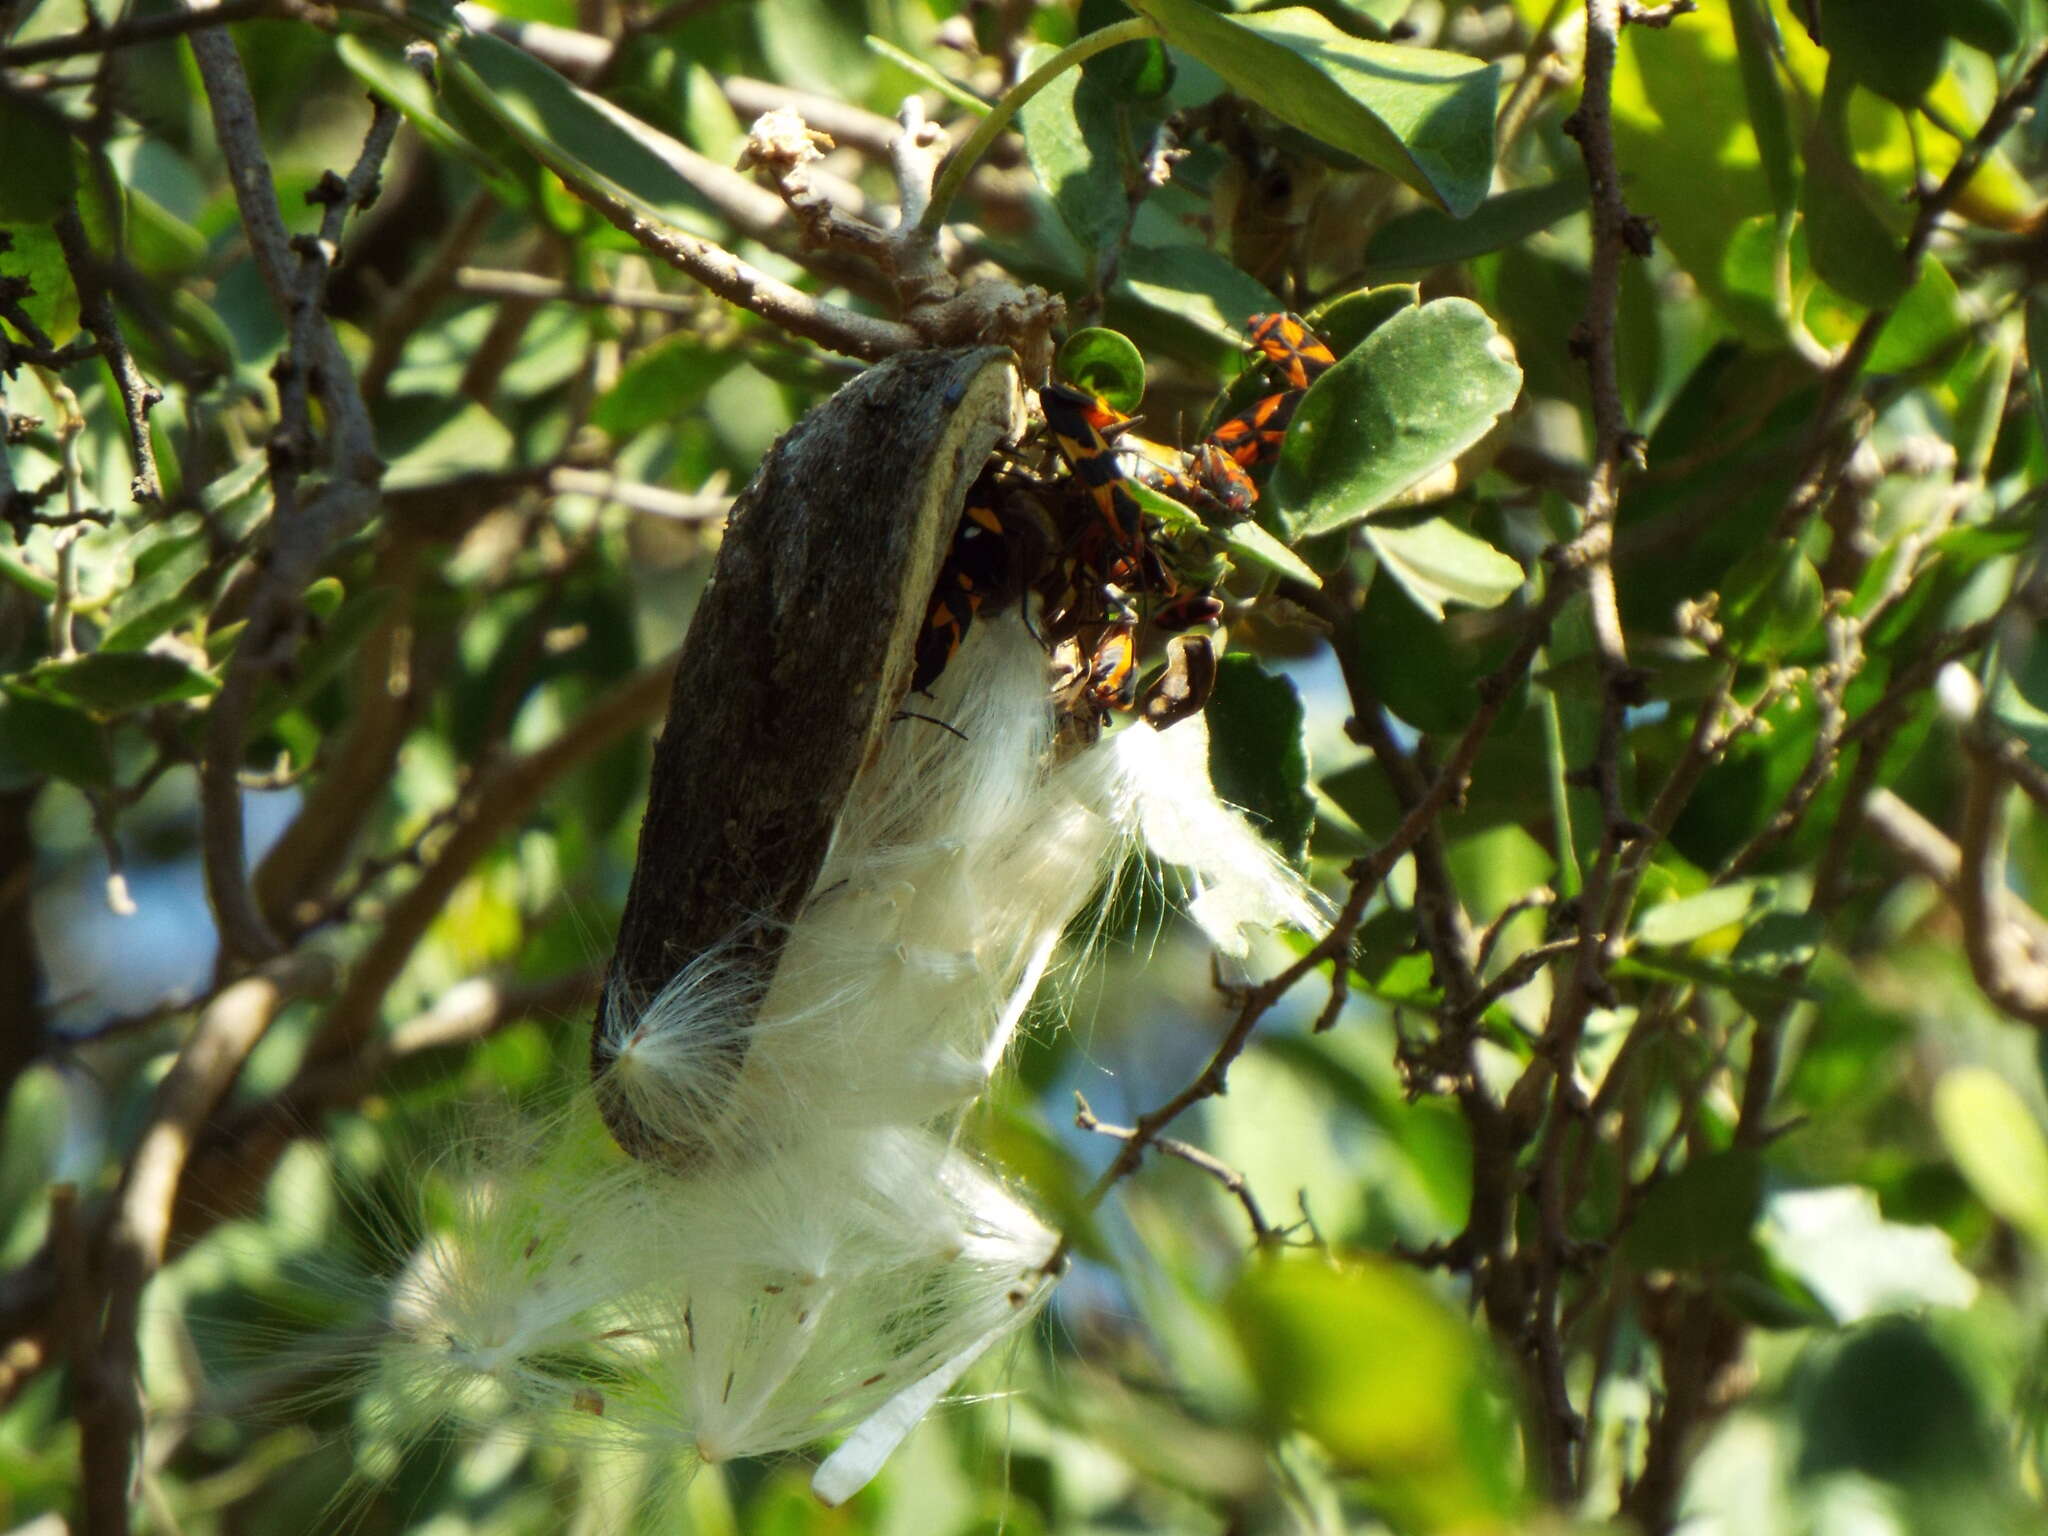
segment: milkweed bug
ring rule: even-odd
[[[1248,321],[1248,337],[1251,345],[1276,367],[1289,387],[1296,390],[1305,390],[1314,378],[1335,364],[1336,358],[1328,343],[1310,329],[1306,322],[1291,313],[1255,314]]]

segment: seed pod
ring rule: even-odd
[[[717,951],[721,986],[733,989],[732,1027],[697,1064],[701,1095],[715,1103],[719,1079],[736,1076],[748,1052],[746,998],[765,995],[792,920],[816,881],[848,790],[909,686],[916,631],[971,483],[996,445],[1021,430],[1021,386],[1009,351],[984,347],[901,355],[863,373],[780,438],[734,506],[709,586],[688,630],[655,758],[639,851],[593,1034],[592,1065],[600,1108],[614,1137],[630,1154],[685,1169],[705,1158],[709,1141],[648,1128],[619,1072],[620,1020],[630,1021],[687,965]]]

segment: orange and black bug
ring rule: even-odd
[[[1264,396],[1243,412],[1223,422],[1211,434],[1208,440],[1226,452],[1244,469],[1252,469],[1277,457],[1287,429],[1302,395],[1297,389]]]
[[[1191,457],[1190,466],[1196,486],[1215,511],[1232,520],[1242,520],[1250,515],[1257,491],[1246,470],[1225,447],[1211,440],[1198,444]]]
[[[1248,324],[1249,342],[1274,366],[1291,389],[1304,390],[1321,373],[1335,364],[1336,358],[1330,346],[1299,317],[1289,313],[1251,315]]]
[[[931,687],[962,643],[974,619],[983,612],[997,613],[1020,599],[1046,562],[1050,541],[1027,501],[986,471],[970,489],[962,518],[941,569],[916,642],[912,690],[929,696]]]
[[[1199,626],[1215,623],[1223,614],[1223,605],[1209,586],[1181,593],[1152,612],[1151,621],[1156,630],[1169,634],[1179,633]]]
[[[1144,534],[1141,510],[1121,484],[1125,475],[1105,432],[1105,425],[1113,430],[1124,421],[1097,397],[1061,384],[1050,384],[1040,389],[1040,400],[1057,449],[1093,503],[1099,516],[1124,551],[1134,554],[1142,547]]]

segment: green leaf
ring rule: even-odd
[[[1838,66],[1850,79],[1906,108],[1917,104],[1943,72],[1949,25],[1942,6],[1932,0],[1826,0],[1822,13],[1821,39],[1831,55],[1831,77]]]
[[[738,349],[708,346],[700,335],[679,330],[635,354],[592,410],[592,423],[619,440],[659,423],[670,422],[699,403],[707,392],[742,359]]]
[[[1313,588],[1321,588],[1321,576],[1300,557],[1254,521],[1244,520],[1217,526],[1208,530],[1209,537],[1220,543],[1241,561],[1254,565],[1285,579],[1291,579]]]
[[[1135,106],[1156,104],[1173,85],[1177,74],[1167,47],[1153,36],[1123,43],[1087,58],[1081,66],[1083,73],[1107,89],[1112,98]],[[1129,12],[1122,0],[1082,0],[1075,14],[1077,32],[1085,34],[1127,21]],[[1157,109],[1162,115],[1168,109],[1162,106]]]
[[[1224,1301],[1227,1316],[1273,1419],[1313,1435],[1340,1471],[1371,1477],[1374,1498],[1399,1530],[1504,1530],[1516,1504],[1512,1429],[1491,1357],[1476,1326],[1438,1299],[1414,1272],[1386,1260],[1354,1260],[1340,1266],[1319,1255],[1269,1259],[1248,1268]]]
[[[1915,367],[1963,334],[1970,321],[1949,268],[1939,260],[1923,261],[1917,278],[1893,308],[1865,367],[1873,373],[1898,372]],[[1821,291],[1808,306],[1808,324],[1815,337],[1831,345],[1843,344],[1863,318],[1862,313],[1849,313],[1845,305],[1842,319],[1831,322],[1825,312],[1825,291]]]
[[[1234,347],[1240,345],[1247,316],[1281,307],[1268,289],[1223,257],[1205,247],[1193,245],[1154,247],[1132,245],[1125,249],[1119,269],[1121,289],[1145,305]]]
[[[1936,1343],[1919,1320],[1890,1316],[1856,1331],[1845,1340],[1804,1394],[1797,1475],[1803,1480],[1851,1470],[1883,1484],[1921,1484],[1943,1493],[1936,1507],[1959,1516],[1953,1530],[2023,1530],[2030,1523],[1980,1522],[1956,1508],[1961,1490],[1974,1481],[1992,1482],[2010,1474],[1999,1446],[2007,1430],[1993,1427],[1983,1401],[1965,1370]],[[1943,1529],[1943,1521],[1924,1528]]]
[[[419,71],[406,64],[397,49],[378,44],[362,34],[345,34],[334,43],[336,56],[375,96],[396,108],[430,145],[456,157],[481,174],[494,195],[512,207],[525,207],[529,200],[522,183],[506,173],[503,165],[446,117],[432,87]]]
[[[2001,675],[1991,690],[1989,704],[1993,717],[2024,746],[2037,764],[2048,767],[2048,713],[2022,691],[2013,677],[2009,673]]]
[[[1392,315],[1314,383],[1297,410],[1267,495],[1273,509],[1297,540],[1347,528],[1449,462],[1485,435],[1518,396],[1522,375],[1508,344],[1482,310],[1465,299],[1443,299]],[[1493,581],[1504,578],[1497,564]]]
[[[1416,308],[1420,302],[1420,287],[1413,283],[1393,283],[1357,291],[1332,300],[1304,317],[1339,359],[1348,354],[1389,319],[1403,311]],[[1250,361],[1220,395],[1205,419],[1204,432],[1211,431],[1218,423],[1246,409],[1258,399],[1273,392],[1268,370]]]
[[[56,237],[47,222],[33,223],[21,222],[8,227],[12,247],[0,258],[0,274],[27,280],[31,292],[21,300],[23,312],[59,346],[77,334],[80,322],[75,284]]]
[[[0,578],[38,602],[48,602],[56,596],[57,586],[55,581],[37,572],[9,550],[0,547]]]
[[[1495,608],[1518,590],[1525,578],[1522,569],[1513,559],[1439,515],[1416,523],[1368,522],[1364,537],[1386,573],[1396,579],[1416,605],[1438,620],[1443,619],[1443,605],[1454,602],[1478,609]]]
[[[0,144],[6,145],[6,154],[0,158],[0,225],[38,225],[48,223],[67,205],[76,189],[71,135],[61,114],[38,98],[24,94],[0,94]]]
[[[414,440],[391,442],[391,465],[384,482],[387,489],[406,489],[466,474],[502,470],[514,463],[514,443],[510,431],[484,406],[473,401],[464,401],[445,412],[430,409],[416,412],[407,420],[407,428],[419,434]]]
[[[2025,306],[2024,330],[2029,371],[2030,391],[2037,426],[2044,440],[2048,440],[2048,294],[2037,291],[2028,296]]]
[[[2048,1138],[2020,1095],[1989,1068],[1970,1066],[1951,1069],[1936,1083],[1932,1108],[1936,1128],[1963,1177],[1987,1208],[2026,1235],[2041,1253],[2048,1254]]]
[[[155,652],[91,653],[66,660],[44,661],[21,678],[45,696],[73,704],[99,715],[117,714],[150,705],[203,696],[216,690],[217,681],[177,657]]]
[[[1127,478],[1122,482],[1127,494],[1135,501],[1146,516],[1157,519],[1169,534],[1176,535],[1197,532],[1203,528],[1202,518],[1193,509],[1134,478]]]
[[[2019,355],[2023,322],[2018,313],[2006,314],[1983,347],[1964,361],[1969,370],[1961,388],[1955,417],[1956,475],[1958,483],[1982,479],[1991,461],[2001,429]],[[1929,262],[1928,271],[1944,270],[1940,263]]]
[[[1802,1282],[1839,1323],[1854,1323],[1882,1312],[1930,1305],[1967,1307],[1977,1294],[1977,1282],[1958,1262],[1949,1236],[1936,1227],[1890,1223],[1883,1218],[1876,1195],[1865,1187],[1850,1185],[1779,1193],[1768,1201],[1757,1237],[1770,1258]]]
[[[1754,881],[1739,881],[1650,907],[1637,922],[1635,936],[1640,943],[1662,948],[1681,947],[1742,923],[1767,893]]]
[[[1750,126],[1774,206],[1780,217],[1790,213],[1797,205],[1798,177],[1783,87],[1777,66],[1778,42],[1775,19],[1761,0],[1731,0],[1730,8]]]
[[[1065,224],[1093,264],[1119,243],[1129,225],[1131,206],[1125,191],[1124,133],[1115,96],[1080,70],[1067,68],[1021,108],[1020,125],[1030,163]],[[1026,74],[1047,62],[1058,50],[1041,46],[1028,52],[1020,67]]]
[[[878,75],[876,59],[863,43],[866,30],[854,17],[865,19],[865,9],[824,0],[759,0],[750,8],[760,48],[769,63],[773,79],[840,100],[861,101]]]
[[[1476,209],[1488,190],[1494,160],[1493,124],[1498,92],[1498,67],[1453,54],[1360,40],[1342,32],[1314,10],[1299,7],[1226,17],[1193,0],[1131,0],[1132,8],[1156,23],[1169,44],[1202,61],[1238,93],[1288,124],[1391,174],[1459,216]]]
[[[98,646],[102,652],[139,651],[172,627],[197,614],[209,594],[195,581],[211,564],[211,544],[204,530],[195,530],[161,542],[150,550],[147,570],[143,559],[137,561],[136,580],[116,597],[108,611],[108,627]]]
[[[1745,930],[1727,959],[1736,974],[1778,980],[1812,965],[1826,928],[1820,916],[1806,911],[1773,910],[1759,915]]]
[[[1255,658],[1239,653],[1221,658],[1215,690],[1205,711],[1210,725],[1210,770],[1218,795],[1249,812],[1287,858],[1298,864],[1305,856],[1315,805],[1308,791],[1308,761],[1303,739],[1303,708],[1293,682],[1267,671]]]
[[[1400,718],[1424,732],[1449,733],[1460,730],[1480,706],[1479,680],[1501,663],[1514,639],[1505,626],[1477,639],[1466,638],[1436,610],[1428,610],[1413,597],[1404,581],[1375,581],[1357,617],[1352,637],[1357,665],[1379,698]]]
[[[873,34],[864,37],[864,44],[870,51],[893,64],[958,106],[979,116],[986,116],[991,110],[991,105],[919,57]]]
[[[2011,11],[1996,0],[1932,0],[1932,8],[1941,16],[1950,35],[1969,46],[1996,58],[2011,52],[2019,43],[2019,29]]]
[[[472,107],[503,128],[528,155],[568,179],[590,183],[676,227],[699,234],[709,231],[701,197],[671,163],[681,148],[672,139],[607,102],[573,86],[559,74],[512,45],[489,35],[466,35],[445,56],[447,82]]]
[[[1847,117],[1848,84],[1840,67],[1831,65],[1821,107],[1805,140],[1805,175],[1801,203],[1808,248],[1815,273],[1841,294],[1872,309],[1889,306],[1903,296],[1911,283],[1900,243],[1877,211],[1849,144]]]
[[[1729,647],[1746,656],[1776,657],[1814,641],[1819,634],[1824,595],[1818,573],[1795,540],[1784,540],[1762,545],[1738,562],[1722,582],[1720,620]]]
[[[81,710],[63,702],[41,697],[10,684],[0,689],[0,790],[18,790],[49,776],[88,788],[107,788],[114,782],[114,767],[103,727]]]
[[[1060,348],[1056,360],[1056,372],[1071,383],[1106,400],[1112,407],[1128,415],[1135,413],[1144,396],[1146,384],[1145,360],[1137,347],[1121,332],[1103,327],[1088,327],[1074,332]]]
[[[1352,351],[1383,324],[1397,314],[1420,306],[1420,286],[1414,283],[1390,283],[1347,294],[1319,307],[1306,316],[1312,328],[1329,343],[1334,354],[1340,358]]]
[[[1373,269],[1424,269],[1472,258],[1525,240],[1587,206],[1589,195],[1586,183],[1579,178],[1564,178],[1541,185],[1515,189],[1490,197],[1465,218],[1455,218],[1436,207],[1417,208],[1388,221],[1369,240],[1363,259]]]
[[[1740,1149],[1697,1156],[1676,1173],[1649,1188],[1623,1241],[1624,1252],[1637,1269],[1694,1272],[1734,1265],[1745,1255],[1762,1197],[1763,1165],[1755,1151]]]
[[[722,164],[736,163],[748,135],[722,90],[716,76],[699,64],[692,62],[684,65],[678,122],[689,144],[703,155]]]
[[[338,578],[329,576],[318,579],[305,590],[301,600],[307,612],[317,621],[324,622],[333,618],[346,600],[346,588]]]

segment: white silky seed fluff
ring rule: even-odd
[[[538,1153],[478,1172],[454,1222],[412,1266],[394,1298],[386,1363],[428,1420],[512,1414],[546,1435],[625,1448],[669,1463],[784,1452],[851,1429],[813,1484],[829,1504],[850,1497],[981,1353],[1028,1321],[1046,1298],[1056,1236],[951,1141],[961,1113],[983,1090],[1072,922],[1135,852],[1182,867],[1197,920],[1222,952],[1242,956],[1252,927],[1316,922],[1317,899],[1208,783],[1206,727],[1199,714],[1161,733],[1133,722],[1088,748],[1056,753],[1043,653],[1022,624],[1007,616],[974,628],[919,711],[948,723],[899,718],[855,783],[821,872],[764,991],[719,951],[697,957],[642,1008],[606,1006],[615,1084],[649,1127],[712,1147],[699,1169],[683,1176],[597,1146],[589,1109],[555,1128]],[[736,1070],[723,1042],[747,1040]]]

